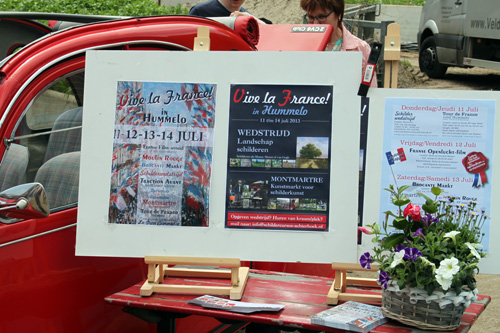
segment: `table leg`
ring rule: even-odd
[[[175,333],[176,331],[176,318],[169,317],[171,318],[163,318],[156,324],[157,326],[157,333]]]
[[[222,325],[210,331],[209,333],[233,333],[238,332],[249,325],[251,323],[249,322],[241,322],[233,321],[235,322],[229,321],[225,323],[224,322],[226,320],[217,319],[222,322],[224,323]]]
[[[178,318],[183,318],[189,316],[189,314],[175,313],[171,313],[157,310],[145,309],[129,307],[124,307],[123,311],[149,323],[156,324],[157,326],[157,333],[175,333],[176,330],[175,325],[175,320]]]

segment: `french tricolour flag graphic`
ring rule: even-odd
[[[387,152],[386,153],[386,154],[389,165],[393,165],[393,164],[406,161],[406,157],[403,148],[397,148],[399,149]]]

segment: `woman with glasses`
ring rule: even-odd
[[[334,29],[329,42],[326,47],[325,51],[358,51],[362,52],[362,74],[364,74],[371,48],[367,43],[350,33],[345,27],[342,21],[343,19],[345,5],[344,0],[300,0],[300,6],[306,13],[304,16],[304,20],[310,24],[330,24]],[[371,82],[371,87],[377,87],[377,80],[374,76]]]

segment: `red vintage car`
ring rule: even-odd
[[[0,13],[0,57],[6,57],[0,64],[0,161],[0,236],[0,332],[143,332],[153,328],[143,321],[123,312],[119,308],[104,302],[104,297],[145,279],[146,272],[143,260],[122,258],[100,258],[75,256],[75,240],[77,215],[79,159],[86,51],[100,49],[123,51],[133,50],[192,51],[198,26],[210,27],[211,50],[257,51],[258,47],[242,34],[221,23],[208,19],[185,16],[140,17],[85,24],[54,32],[49,26]],[[295,35],[307,44],[294,43],[295,47],[311,50],[323,50],[332,31],[327,29],[321,36],[316,33],[313,40],[304,35]],[[261,49],[280,49],[282,36],[274,36],[270,26],[261,30]],[[214,320],[203,324],[213,326],[217,324]]]

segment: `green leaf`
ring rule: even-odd
[[[400,207],[406,205],[412,201],[406,197],[406,195],[402,194],[404,195],[399,196],[399,198],[395,196],[392,197],[392,203],[397,206]]]
[[[432,187],[431,191],[434,195],[438,196],[442,193],[444,192],[438,187]]]
[[[409,185],[405,185],[401,186],[398,190],[399,195],[400,194],[408,188],[412,186]]]
[[[389,184],[389,188],[385,188],[383,189],[391,193],[396,194],[396,193],[392,184],[390,186]]]
[[[403,242],[405,238],[405,234],[401,233],[397,233],[399,234],[393,234],[385,238],[383,243],[383,247],[386,249],[390,249],[395,247]]]
[[[401,217],[396,217],[393,221],[393,227],[400,230],[404,230],[408,227],[409,223],[406,219],[407,218]]]
[[[422,209],[427,213],[432,214],[437,212],[438,210],[438,208],[434,201],[430,200],[432,201],[427,200],[425,204],[422,205]]]
[[[398,217],[398,216],[394,214],[394,213],[390,211],[386,211],[385,213],[384,211],[384,214],[389,215],[393,217]]]
[[[425,201],[433,201],[433,200],[424,194],[420,192],[416,193],[427,200]]]

